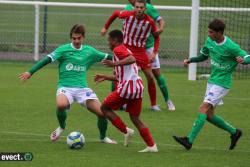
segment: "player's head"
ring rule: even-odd
[[[112,50],[117,46],[123,43],[123,33],[119,30],[114,30],[110,32],[109,33],[108,41],[110,49]]]
[[[73,26],[70,31],[70,38],[74,47],[79,48],[80,48],[82,43],[83,43],[83,40],[85,36],[85,29],[83,25],[77,24]]]
[[[135,0],[134,9],[137,17],[139,17],[143,16],[144,13],[146,9],[146,1],[144,0]]]
[[[226,27],[224,22],[221,20],[219,19],[215,19],[211,21],[208,26],[208,34],[211,39],[216,41],[218,39],[222,37],[224,33],[225,27]]]

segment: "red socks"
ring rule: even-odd
[[[139,130],[140,134],[143,139],[147,145],[147,146],[151,147],[154,146],[154,142],[152,138],[148,128],[142,128],[140,129]]]
[[[119,117],[116,117],[115,119],[111,121],[114,126],[119,129],[122,133],[126,134],[127,132],[126,126],[123,122]]]
[[[151,83],[148,83],[148,92],[150,97],[151,105],[152,106],[156,105],[156,87],[155,82]]]

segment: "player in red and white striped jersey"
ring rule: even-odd
[[[142,98],[143,88],[142,80],[141,79],[138,74],[138,68],[135,62],[133,64],[122,66],[115,66],[114,68],[117,80],[118,80],[118,84],[117,91],[119,93],[120,97],[128,99]],[[117,62],[127,57],[127,55],[132,55],[131,51],[124,46],[125,45],[119,45],[121,46],[117,46],[113,51],[113,61],[116,62]]]
[[[152,138],[148,128],[145,125],[139,118],[141,112],[142,106],[142,102],[143,86],[142,81],[138,74],[138,69],[133,56],[130,50],[126,48],[125,44],[122,44],[123,40],[123,33],[119,30],[114,30],[109,33],[109,40],[108,38],[110,48],[113,52],[113,61],[107,60],[103,60],[102,63],[106,66],[115,68],[115,75],[111,76],[103,75],[99,74],[95,76],[95,82],[101,82],[105,80],[118,81],[118,85],[117,89],[108,95],[105,99],[101,106],[101,109],[104,114],[112,123],[116,127],[125,135],[124,145],[127,146],[130,139],[134,133],[134,130],[127,127],[117,114],[112,111],[119,109],[122,105],[127,104],[126,110],[129,114],[130,118],[139,131],[141,136],[147,145],[145,149],[139,152],[158,152],[157,147]]]
[[[145,0],[136,0],[135,5],[135,9],[132,11],[122,11],[116,10],[110,17],[101,31],[101,34],[104,36],[108,28],[111,24],[117,17],[124,20],[123,27],[122,31],[123,31],[124,42],[123,42],[126,47],[130,49],[136,59],[137,65],[141,68],[145,75],[147,80],[148,86],[148,92],[150,97],[151,103],[151,109],[157,109],[159,108],[156,103],[156,88],[150,62],[154,59],[157,54],[160,40],[159,36],[157,32],[157,28],[152,18],[144,13],[146,9],[146,5]],[[152,54],[148,56],[146,52],[145,44],[151,32],[154,36],[155,43],[154,44],[154,50]]]

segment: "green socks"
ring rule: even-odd
[[[168,101],[169,100],[169,96],[167,87],[166,82],[163,76],[161,74],[160,76],[156,78],[157,82],[158,85],[164,97],[165,101]]]
[[[200,113],[199,112],[197,120],[194,122],[191,132],[189,133],[187,137],[188,137],[189,141],[190,144],[191,142],[191,145],[198,134],[199,132],[202,128],[206,120],[207,116],[206,114]]]
[[[56,113],[59,124],[62,129],[65,129],[66,125],[66,121],[65,123],[67,117],[67,113],[66,109],[62,111],[58,109],[57,108],[57,112]]]
[[[231,134],[235,134],[236,132],[236,128],[231,125],[222,118],[216,115],[215,114],[209,122],[218,127],[222,129],[223,129]]]
[[[106,118],[102,118],[98,117],[98,121],[97,124],[100,134],[100,139],[104,139],[106,136],[106,134],[108,122]]]

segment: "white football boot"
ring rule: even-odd
[[[124,146],[128,146],[128,142],[129,143],[131,139],[134,134],[134,130],[127,127],[126,126],[127,132],[128,133],[124,134]]]
[[[58,140],[61,134],[61,133],[65,130],[60,127],[59,127],[51,133],[50,137],[51,141],[55,141]]]
[[[117,144],[117,141],[113,140],[108,137],[104,137],[106,138],[99,140],[103,143],[110,144]]]
[[[153,105],[155,106],[151,106],[151,110],[154,111],[161,111],[160,107],[158,106],[160,105]]]
[[[141,153],[149,152],[153,153],[151,152],[158,152],[157,146],[155,143],[154,146],[150,147],[148,146],[144,149],[140,151],[137,151]]]
[[[170,100],[169,100],[165,103],[167,103],[168,110],[171,111],[175,111],[175,107],[172,101]]]

